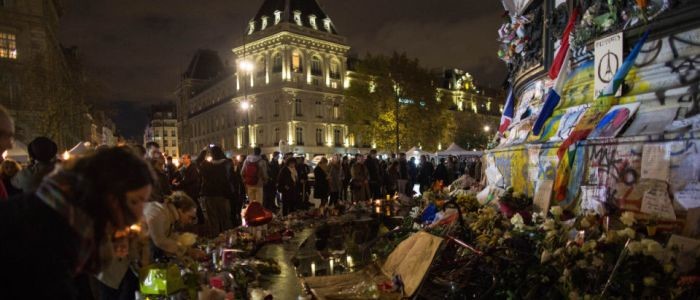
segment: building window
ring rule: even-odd
[[[163,147],[168,147],[168,141],[169,140],[165,139],[163,141]]]
[[[275,53],[273,57],[273,63],[272,72],[274,73],[278,73],[282,72],[283,62],[281,53]]]
[[[304,145],[303,136],[303,128],[297,127],[296,130],[296,144],[299,145]]]
[[[334,104],[333,109],[333,115],[334,119],[339,119],[340,117],[340,109],[339,104]]]
[[[275,25],[279,24],[281,20],[281,16],[282,12],[278,10],[277,9],[274,13],[275,18],[274,23]]]
[[[268,17],[266,16],[262,16],[261,20],[262,18],[261,30],[265,30],[268,24]]]
[[[275,98],[273,107],[274,111],[274,117],[278,117],[279,115],[280,104],[280,100]]]
[[[176,136],[176,131],[175,130],[171,130],[171,136],[174,137]]]
[[[331,21],[329,18],[327,18],[323,20],[324,24],[324,29],[329,32],[332,32]]]
[[[264,131],[263,129],[259,129],[258,131],[258,135],[257,136],[256,141],[259,147],[262,147],[264,145],[263,141],[263,137]]]
[[[316,23],[316,16],[312,14],[312,15],[307,16],[309,17],[309,22],[312,28],[316,30],[318,29],[318,27]]]
[[[295,102],[295,112],[296,116],[302,116],[302,100],[300,99],[296,99]]]
[[[300,53],[296,52],[292,54],[292,65],[291,67],[293,72],[298,73],[303,73],[303,60]]]
[[[319,100],[318,100],[315,102],[316,106],[316,115],[318,118],[322,118],[323,113],[322,112],[322,102]]]
[[[296,10],[292,13],[294,14],[294,18],[293,16],[295,22],[298,26],[302,26],[301,16],[301,12],[302,11]]]
[[[258,69],[256,71],[257,77],[264,77],[266,73],[266,61],[264,57],[262,57],[258,59],[256,68]]]
[[[15,59],[17,58],[16,39],[16,35],[8,33],[0,32],[0,58]]]
[[[280,135],[280,128],[275,128],[274,133],[274,142],[273,140],[274,145],[278,145],[279,141],[281,140]]]
[[[160,136],[160,135],[159,131],[154,131],[154,137],[156,137],[156,138]]]
[[[341,130],[339,129],[335,129],[334,132],[334,144],[339,147],[342,145],[342,137]]]
[[[311,60],[311,74],[315,76],[322,76],[322,68],[321,59],[318,57],[314,56]]]
[[[340,67],[338,62],[334,61],[332,61],[330,67],[330,72],[329,76],[334,79],[340,79]]]
[[[318,146],[322,146],[323,144],[323,130],[321,129],[316,129],[316,143]]]
[[[255,28],[255,22],[256,21],[252,20],[249,22],[248,33],[250,35],[254,32]]]

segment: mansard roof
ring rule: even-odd
[[[326,14],[316,0],[265,0],[255,17],[252,21],[254,22],[254,32],[263,31],[263,18],[267,17],[266,29],[275,26],[275,13],[279,11],[280,17],[280,23],[284,23],[298,24],[295,20],[295,15],[299,13],[301,26],[337,35],[338,34],[332,21],[327,29],[325,25],[326,20],[330,21],[330,17]],[[315,16],[315,28],[311,21],[310,16]]]
[[[215,78],[222,74],[224,70],[224,66],[216,51],[207,49],[198,49],[190,63],[186,71],[183,75],[186,78],[203,80],[207,80]]]

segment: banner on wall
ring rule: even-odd
[[[595,41],[594,56],[594,70],[595,78],[594,82],[595,96],[600,95],[605,88],[612,82],[616,73],[622,64],[623,62],[623,33],[621,32]],[[620,88],[614,96],[621,96],[621,89]]]

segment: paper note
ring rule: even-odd
[[[695,265],[695,258],[700,252],[700,240],[690,238],[674,234],[670,238],[666,247],[666,249],[670,250],[677,249],[679,254],[676,256],[677,264],[679,271],[684,272],[690,271]]]
[[[666,144],[648,144],[643,146],[642,162],[641,169],[641,178],[654,179],[665,181],[669,181],[670,159],[670,150]]]
[[[499,170],[494,166],[496,165],[492,165],[487,168],[485,172],[489,183],[489,185],[498,186],[504,185],[503,184],[503,177]]]
[[[644,213],[664,219],[671,220],[676,220],[676,216],[671,202],[667,195],[666,191],[659,189],[653,189],[646,192],[643,197],[642,201],[641,210]]]
[[[685,209],[690,209],[700,207],[700,183],[696,182],[695,183],[687,184],[684,189],[675,193],[675,200],[681,204]]]
[[[584,211],[588,211],[602,215],[606,214],[605,204],[606,200],[606,190],[607,190],[605,186],[581,186],[582,197],[581,204],[581,209]]]
[[[537,188],[534,199],[534,207],[536,212],[541,212],[546,213],[549,209],[550,204],[553,185],[553,180],[541,180],[537,186]]]

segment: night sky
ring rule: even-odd
[[[199,48],[217,49],[223,61],[234,59],[231,51],[235,41],[241,37],[249,21],[256,13],[263,0],[206,0],[202,1],[180,0],[64,0],[65,11],[61,21],[60,41],[67,46],[78,46],[90,74],[105,87],[104,99],[95,99],[117,112],[115,118],[118,128],[126,137],[141,138],[145,125],[148,105],[173,100],[179,74],[183,72],[194,52]],[[405,52],[411,57],[418,58],[423,66],[431,68],[462,68],[471,73],[479,84],[498,88],[505,76],[505,65],[497,59],[497,30],[500,25],[503,8],[498,0],[317,0],[333,21],[339,33],[347,37],[353,53],[363,56],[366,52],[377,53]]]

